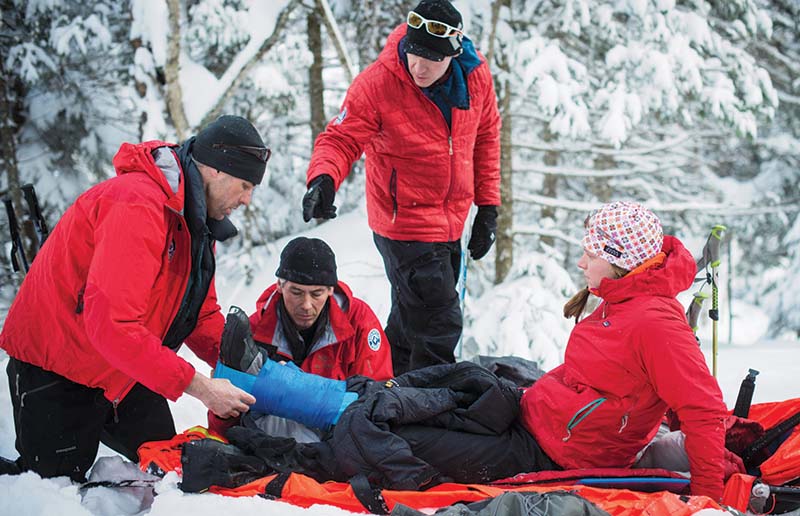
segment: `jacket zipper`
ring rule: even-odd
[[[618,433],[622,433],[622,432],[627,425],[629,420],[629,414],[627,413],[623,415],[621,419],[621,424]]]
[[[45,390],[59,383],[59,380],[56,380],[23,393],[20,392],[19,383],[19,374],[16,374],[15,385],[17,396],[20,401],[20,408],[24,407],[24,403],[25,397],[31,394]]]
[[[181,287],[180,292],[182,292],[180,300],[171,313],[171,316],[168,323],[160,335],[160,339],[163,343],[164,338],[166,337],[182,306],[183,295],[184,297],[189,280],[189,276],[187,274],[181,282]],[[178,212],[169,208],[178,216],[178,223],[177,232],[182,230],[181,225],[185,225],[185,221],[182,215]],[[191,259],[191,236],[189,242],[189,255],[188,259],[189,265],[189,274],[191,274],[191,268],[192,264]],[[188,225],[187,230],[188,232]]]
[[[133,379],[130,379],[125,385],[117,394],[111,402],[114,416],[114,423],[119,423],[118,412],[117,410],[122,398],[123,394],[134,381]]]
[[[84,307],[84,297],[86,285],[84,284],[78,292],[77,297],[77,301],[75,311],[76,314],[82,314]]]
[[[392,201],[393,210],[392,223],[395,223],[398,211],[397,188],[397,173],[396,168],[392,167],[392,172],[390,178],[389,190]]]
[[[418,89],[420,95],[428,102],[433,105],[436,110],[439,114],[445,126],[448,137],[448,150],[450,158],[449,177],[450,181],[449,182],[448,189],[443,200],[443,213],[448,224],[448,241],[454,240],[453,235],[452,226],[446,215],[447,211],[447,206],[449,202],[449,198],[452,191],[454,179],[454,165],[453,167],[454,156],[452,134],[451,126],[453,122],[452,117],[451,120],[451,125],[448,125],[445,117],[435,102],[424,94],[421,89]],[[416,86],[408,71],[407,72],[407,76],[411,82]]]
[[[594,400],[577,410],[568,423],[566,427],[566,433],[562,440],[562,441],[567,442],[571,437],[571,431],[602,404],[608,399],[604,397],[602,397]]]

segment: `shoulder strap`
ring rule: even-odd
[[[391,512],[388,507],[385,500],[382,496],[380,489],[372,487],[364,474],[360,473],[350,478],[349,482],[353,490],[354,495],[363,506],[372,514],[386,515]]]
[[[763,436],[756,440],[742,452],[742,459],[745,465],[748,469],[759,464],[755,464],[756,460],[760,455],[759,452],[768,446],[781,436],[794,427],[800,422],[800,410],[787,419],[775,425],[766,431]]]

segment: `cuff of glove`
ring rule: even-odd
[[[494,215],[495,219],[498,215],[498,206],[492,205],[485,205],[481,206],[478,206],[478,213],[482,213]]]
[[[324,173],[317,176],[312,180],[308,183],[307,188],[318,186],[323,189],[330,189],[331,191],[335,190],[335,183],[332,176]]]

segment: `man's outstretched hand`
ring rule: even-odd
[[[214,414],[222,418],[238,417],[249,410],[249,406],[255,403],[256,399],[251,395],[235,386],[227,379],[211,379],[200,373],[195,373],[194,377],[184,392],[198,399]]]

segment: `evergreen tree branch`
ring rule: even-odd
[[[268,52],[280,41],[281,34],[288,23],[291,13],[302,3],[298,0],[290,0],[278,16],[275,26],[271,35],[263,41],[256,53],[237,71],[231,70],[227,71],[225,75],[235,74],[229,85],[219,97],[217,101],[211,109],[205,115],[199,125],[199,127],[204,127],[219,117],[225,105],[233,96],[248,74],[258,63],[264,56]]]

